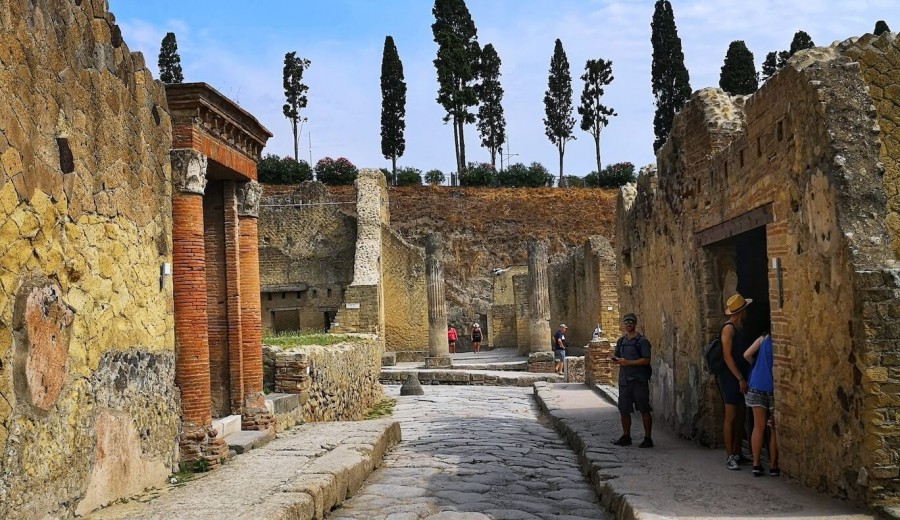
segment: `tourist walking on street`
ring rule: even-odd
[[[641,413],[644,431],[644,438],[639,447],[650,448],[654,446],[652,439],[652,420],[649,396],[649,382],[652,372],[651,365],[651,344],[644,336],[636,331],[637,318],[632,312],[623,317],[622,322],[625,334],[617,340],[612,361],[619,366],[619,390],[618,407],[620,411],[623,435],[612,443],[619,446],[628,446],[632,444],[631,435],[631,414],[636,410]]]
[[[454,354],[456,349],[456,343],[458,338],[458,334],[456,329],[452,325],[448,324],[448,333],[449,353]]]
[[[554,334],[552,347],[556,364],[555,365],[555,370],[557,374],[562,375],[564,374],[564,368],[566,353],[568,344],[565,335],[567,331],[567,324],[560,324],[558,329]]]
[[[472,347],[474,353],[480,352],[480,346],[483,339],[483,334],[479,323],[474,323],[471,335]]]
[[[723,430],[724,443],[727,456],[726,467],[730,470],[740,470],[741,450],[744,428],[744,419],[746,411],[744,395],[748,390],[747,379],[750,365],[743,356],[749,346],[743,326],[748,307],[753,300],[744,298],[741,294],[736,294],[727,299],[725,313],[729,318],[722,328],[720,334],[722,346],[722,355],[726,366],[717,376],[717,382],[723,399],[725,411]]]
[[[753,460],[752,472],[754,476],[760,476],[764,473],[760,460],[766,425],[770,431],[768,450],[770,465],[769,474],[775,476],[780,475],[778,460],[777,441],[774,420],[774,404],[773,359],[772,340],[770,335],[766,334],[757,339],[744,353],[744,357],[751,365],[748,382],[748,390],[745,396],[746,406],[752,409],[753,417],[753,431],[751,437],[751,444]]]

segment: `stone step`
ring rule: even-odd
[[[241,431],[241,415],[231,415],[221,418],[212,419],[212,426],[217,432],[217,438],[222,438],[228,435]]]
[[[482,363],[455,363],[447,369],[461,370],[482,371],[516,371],[523,372],[527,371],[527,361],[508,362]]]
[[[227,435],[224,439],[228,445],[230,450],[234,450],[237,454],[243,454],[255,448],[262,446],[266,444],[275,438],[275,432],[274,428],[270,428],[262,431],[240,431]]]
[[[265,399],[266,407],[271,414],[275,415],[289,413],[300,407],[300,394],[274,393],[265,395]]]
[[[436,384],[459,385],[508,386],[526,387],[540,381],[557,383],[566,381],[564,377],[553,373],[537,373],[506,371],[487,371],[416,369],[408,370],[382,370],[379,377],[381,384],[402,384],[410,373],[415,373],[422,385]]]

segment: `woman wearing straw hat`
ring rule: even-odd
[[[747,391],[747,379],[750,365],[743,356],[750,344],[742,327],[749,306],[753,300],[736,293],[727,300],[725,313],[729,318],[722,328],[720,334],[723,358],[726,366],[717,376],[717,381],[725,406],[725,415],[723,429],[724,444],[727,456],[726,468],[730,470],[740,470],[741,454],[744,426],[744,419],[746,411],[744,395]]]

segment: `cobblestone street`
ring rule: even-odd
[[[393,418],[401,422],[403,441],[385,457],[383,465],[371,475],[357,495],[329,515],[329,519],[403,520],[496,519],[520,520],[543,519],[609,519],[579,470],[576,457],[554,430],[539,421],[530,388],[497,388],[462,386],[426,386],[426,396],[399,397]],[[399,386],[385,387],[390,396],[398,396]]]

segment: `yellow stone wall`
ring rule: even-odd
[[[386,225],[383,229],[382,247],[383,251],[382,255],[385,316],[385,350],[391,351],[428,352],[428,307],[425,280],[425,260],[423,250],[407,243]]]
[[[104,3],[13,0],[0,7],[0,191],[0,468],[0,518],[56,517],[85,512],[163,481],[175,463],[178,408],[174,377],[174,341],[170,279],[160,286],[160,266],[171,261],[170,148],[171,130],[163,89],[149,74],[140,55],[130,53]],[[33,298],[42,291],[55,299],[53,311],[33,306]],[[54,363],[47,363],[41,352],[52,352]]]

